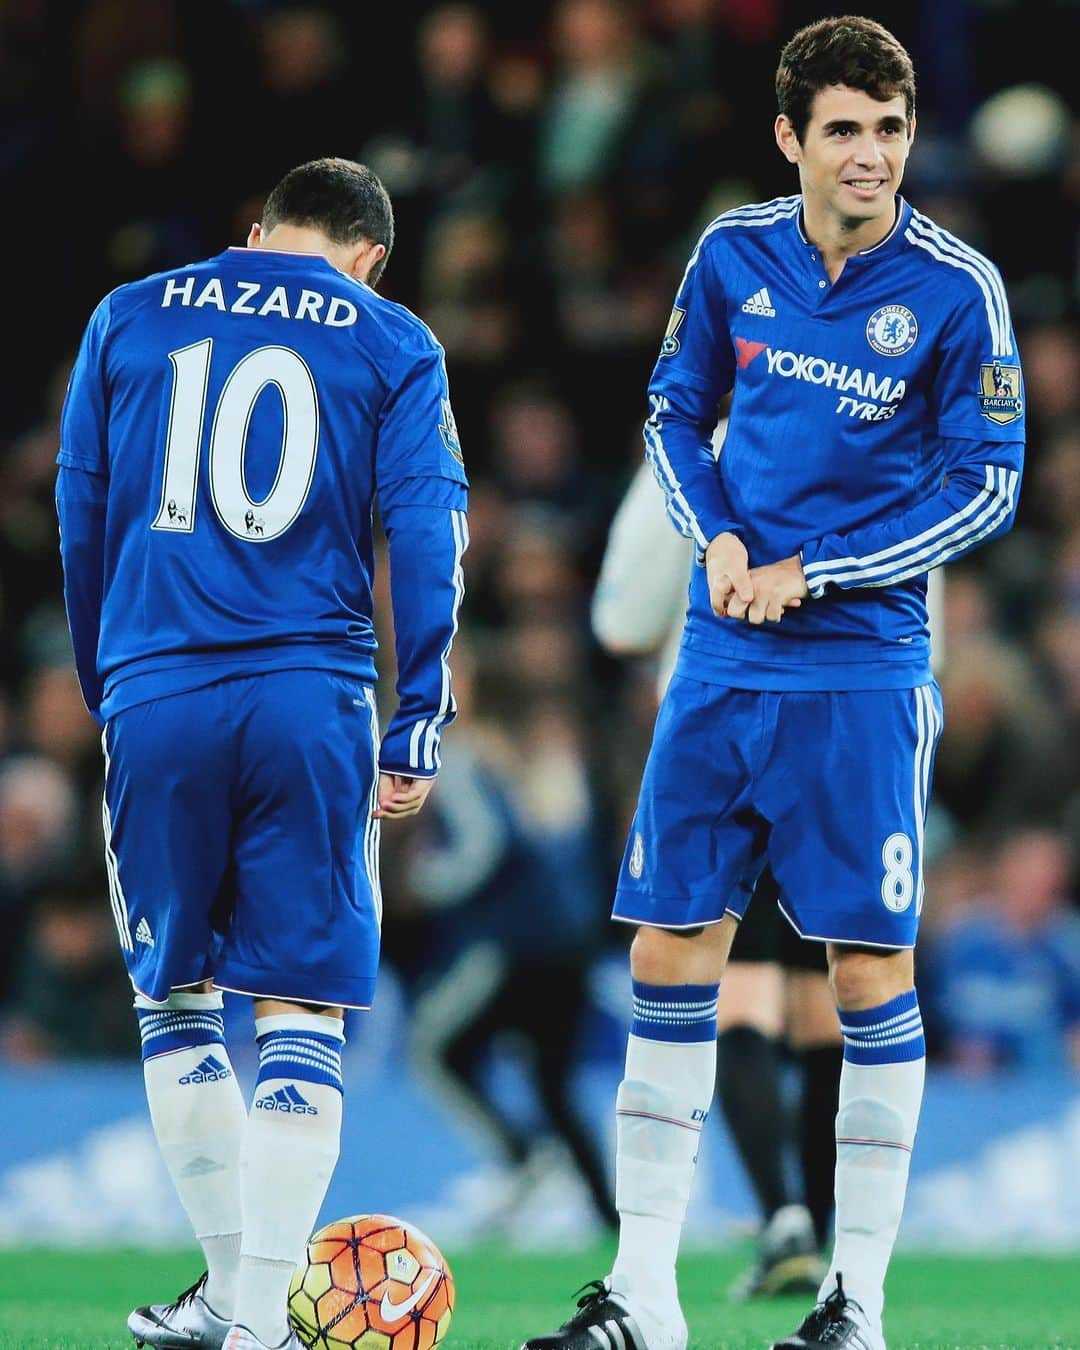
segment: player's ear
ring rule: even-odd
[[[250,248],[254,248],[259,246],[262,239],[262,228],[260,222],[254,222],[251,226],[247,240],[246,246]]]
[[[776,119],[774,127],[774,132],[777,144],[781,152],[788,161],[793,164],[798,163],[801,152],[801,147],[792,122],[785,114],[779,114]]]
[[[350,274],[356,279],[366,283],[373,269],[386,255],[387,251],[385,245],[364,240],[354,253],[349,270]]]

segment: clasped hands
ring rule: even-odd
[[[754,625],[780,621],[785,610],[799,608],[809,593],[798,554],[761,567],[750,568],[747,551],[741,540],[733,533],[723,533],[714,538],[706,549],[705,562],[712,609],[717,616],[745,620]]]

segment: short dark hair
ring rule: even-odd
[[[385,245],[387,255],[370,270],[369,283],[374,286],[383,272],[394,242],[394,219],[390,198],[378,176],[369,167],[351,160],[331,157],[311,161],[291,169],[274,187],[264,205],[261,224],[267,232],[282,223],[315,227],[336,243],[351,245],[364,239]]]
[[[788,117],[801,144],[808,123],[816,94],[826,87],[842,85],[863,91],[882,103],[900,94],[904,97],[909,127],[915,111],[915,76],[911,57],[899,41],[881,24],[860,16],[849,15],[824,19],[800,29],[783,48],[776,76],[776,90],[779,112]]]

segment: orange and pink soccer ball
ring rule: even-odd
[[[298,1266],[289,1289],[289,1316],[301,1342],[311,1350],[431,1350],[445,1338],[456,1299],[453,1278],[444,1257],[432,1241],[416,1227],[388,1215],[362,1215],[333,1222],[314,1233],[307,1246],[307,1263]]]

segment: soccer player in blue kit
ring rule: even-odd
[[[1009,529],[1015,512],[1023,456],[1023,396],[1019,363],[1001,276],[986,259],[912,208],[897,194],[915,129],[913,68],[906,50],[878,23],[852,16],[823,20],[796,33],[779,59],[776,142],[799,175],[801,194],[725,213],[708,226],[692,251],[650,385],[646,446],[676,524],[700,552],[677,668],[660,711],[618,884],[613,916],[638,927],[631,949],[634,1014],[617,1105],[616,1186],[621,1238],[611,1275],[594,1283],[559,1332],[527,1341],[530,1350],[683,1350],[688,1337],[676,1290],[675,1263],[702,1128],[713,1093],[718,985],[736,926],[767,858],[793,925],[802,936],[825,942],[845,1046],[837,1121],[836,1244],[817,1304],[782,1350],[883,1350],[883,1284],[902,1211],[924,1080],[925,1050],[912,955],[923,897],[923,827],[942,709],[928,660],[926,573]],[[718,400],[734,391],[723,454],[710,453]]]
[[[287,1324],[286,1295],[338,1157],[342,1115],[343,1010],[372,1004],[381,920],[379,822],[418,812],[438,771],[440,731],[455,716],[448,661],[463,590],[466,483],[440,347],[422,321],[374,291],[393,241],[392,204],[375,174],[355,162],[326,158],[292,169],[272,191],[246,246],[118,288],[96,308],[81,345],[62,418],[57,495],[67,610],[84,699],[103,728],[106,774],[103,817],[112,910],[136,998],[149,1109],[162,1155],[205,1254],[208,1273],[173,1303],[136,1309],[127,1323],[138,1344],[244,1349],[300,1345]],[[379,747],[374,690],[373,503],[389,539],[399,706]],[[223,1039],[222,989],[253,996],[260,1069],[249,1112],[239,1090]]]

